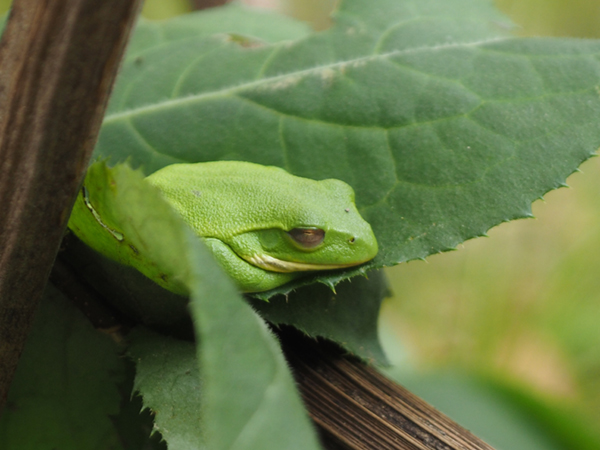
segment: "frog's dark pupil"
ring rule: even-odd
[[[315,247],[319,245],[323,242],[325,235],[325,231],[320,229],[314,228],[295,228],[288,232],[288,233],[297,243],[306,248],[311,248]]]

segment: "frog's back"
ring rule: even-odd
[[[161,190],[165,196],[201,236],[226,237],[257,229],[277,228],[288,230],[302,224],[309,226],[317,226],[330,216],[333,209],[343,212],[348,203],[354,203],[354,194],[350,186],[338,180],[317,181],[292,175],[280,168],[236,161],[220,161],[194,164],[177,164],[166,167],[149,176],[147,180]]]

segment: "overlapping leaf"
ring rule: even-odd
[[[294,448],[311,450],[319,447],[289,371],[276,341],[263,322],[240,296],[231,280],[223,273],[203,244],[163,198],[158,190],[144,181],[142,175],[125,165],[118,165],[111,169],[99,162],[89,168],[85,183],[89,196],[88,201],[92,208],[101,203],[103,207],[103,217],[110,218],[110,225],[118,224],[119,239],[114,244],[135,249],[135,254],[154,262],[157,271],[168,277],[175,276],[190,291],[190,306],[198,343],[197,349],[167,338],[159,345],[153,336],[133,349],[134,356],[142,359],[138,377],[146,377],[149,371],[157,371],[161,374],[149,382],[138,380],[137,385],[144,391],[171,389],[162,383],[181,375],[182,366],[190,371],[198,363],[202,380],[202,401],[186,419],[178,416],[179,430],[164,434],[171,449],[196,449],[201,441],[210,449],[266,449]],[[150,398],[149,405],[160,417],[159,425],[169,424],[169,411],[176,409],[174,396],[187,396],[190,403],[185,408],[193,408],[194,399],[198,399],[199,379],[197,385],[188,377],[170,395]],[[97,220],[88,210],[76,208],[71,219],[73,228],[81,228],[86,219]],[[177,363],[164,363],[165,354],[173,358]],[[202,424],[198,423],[200,407],[203,413]]]
[[[154,413],[155,430],[159,431],[171,450],[184,449],[201,450],[207,448],[204,434],[205,430],[201,415],[202,388],[196,356],[196,350],[193,343],[165,337],[140,328],[127,337],[130,341],[129,354],[136,364],[136,375],[134,389],[143,396],[144,406]]]

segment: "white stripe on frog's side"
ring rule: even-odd
[[[304,271],[331,270],[354,266],[361,263],[339,264],[315,264],[298,262],[286,261],[275,258],[268,255],[254,255],[250,257],[241,257],[254,266],[259,267],[265,270],[275,272],[286,273]]]
[[[96,221],[112,235],[116,239],[121,242],[124,240],[124,235],[121,233],[112,229],[105,224],[102,220],[100,216],[94,208],[89,198],[89,193],[86,187],[82,186],[83,199],[86,206],[90,211],[94,217]]]

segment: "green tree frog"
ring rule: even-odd
[[[219,263],[244,292],[257,292],[272,289],[300,276],[304,272],[337,269],[358,265],[374,258],[378,251],[377,241],[370,226],[360,215],[354,203],[354,191],[348,184],[336,179],[317,181],[292,175],[280,168],[244,162],[223,161],[206,163],[169,165],[145,179],[160,190],[166,199],[205,242]]]
[[[352,188],[342,181],[331,179],[320,181],[294,176],[282,169],[245,162],[223,161],[191,164],[176,164],[165,167],[140,181],[151,184],[206,244],[218,262],[244,292],[258,292],[272,289],[288,282],[308,271],[330,270],[354,266],[374,258],[378,250],[377,242],[370,226],[357,212]],[[163,287],[179,294],[187,293],[175,276],[168,276],[144,249],[143,241],[135,240],[136,231],[119,222],[128,218],[123,214],[115,215],[111,203],[111,193],[123,188],[107,179],[109,171],[105,165],[93,165],[74,207],[69,226],[78,237],[100,253],[121,263],[133,266]],[[93,180],[106,180],[104,185]]]

